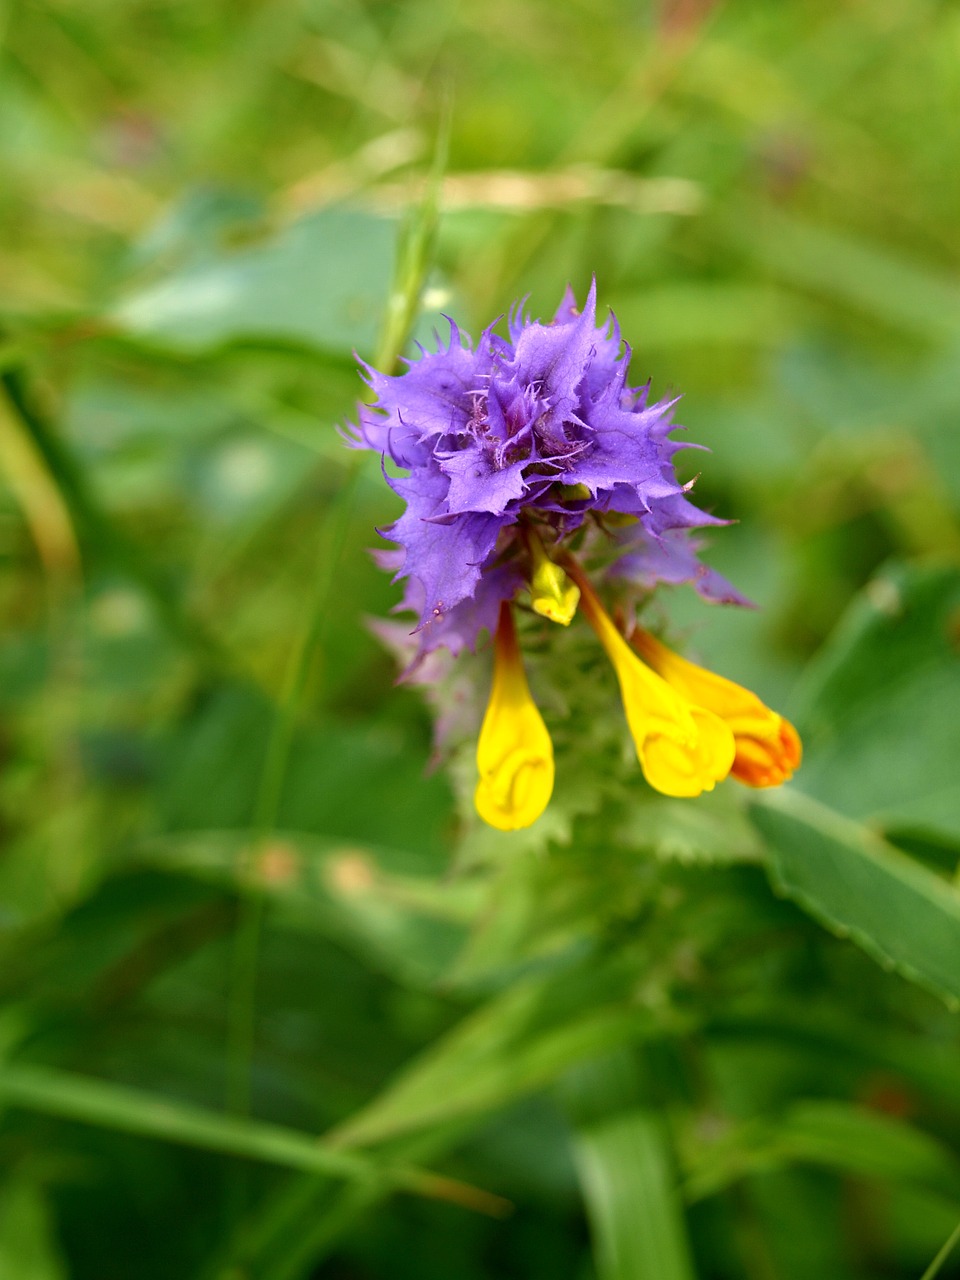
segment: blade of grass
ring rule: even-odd
[[[5,1104],[92,1125],[361,1184],[368,1188],[398,1189],[432,1198],[440,1198],[495,1215],[501,1212],[504,1202],[487,1192],[409,1164],[378,1161],[365,1156],[336,1150],[313,1136],[282,1126],[229,1116],[159,1096],[146,1091],[40,1066],[0,1065],[0,1100]]]
[[[663,1105],[653,1105],[641,1056],[623,1050],[577,1065],[561,1079],[559,1091],[573,1125],[573,1151],[592,1237],[597,1280],[635,1280],[650,1277],[659,1280],[694,1280],[695,1275],[670,1138],[662,1117]]]
[[[14,412],[8,395],[0,398],[0,466],[29,528],[39,556],[55,590],[69,588],[80,574],[80,553],[69,511],[60,491],[32,437],[19,415]]]
[[[389,1196],[392,1189],[382,1183],[375,1188],[359,1184],[336,1189],[331,1198],[329,1181],[303,1174],[280,1189],[259,1208],[253,1220],[244,1223],[239,1237],[231,1242],[228,1253],[214,1264],[210,1278],[233,1276],[237,1270],[261,1280],[299,1280],[312,1274],[358,1220]],[[393,1158],[400,1163],[431,1163],[459,1144],[474,1127],[473,1120],[432,1130],[393,1147]],[[509,1200],[492,1200],[488,1208],[498,1217],[507,1217],[514,1209]]]
[[[594,1235],[597,1271],[602,1280],[628,1280],[648,1276],[663,1280],[692,1280],[694,1272],[666,1140],[659,1119],[645,1110],[635,1110],[587,1127],[576,1136],[576,1156],[584,1196]]]
[[[452,101],[448,91],[443,99],[432,163],[421,204],[407,220],[401,232],[395,277],[388,300],[382,334],[375,363],[380,370],[392,369],[403,350],[416,318],[422,291],[430,265],[438,224],[443,175],[447,164],[452,113]]]
[[[934,1280],[960,1240],[960,1224],[959,1222],[945,1243],[924,1273],[920,1280]]]

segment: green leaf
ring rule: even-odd
[[[731,788],[720,788],[701,797],[695,803],[658,796],[654,803],[631,805],[617,834],[618,842],[630,847],[649,849],[661,862],[675,862],[685,865],[727,866],[742,863],[758,863],[762,860],[763,848],[745,813],[741,795]]]
[[[312,215],[282,230],[273,241],[192,266],[128,297],[115,307],[109,318],[128,334],[177,351],[198,351],[240,339],[256,338],[304,343],[349,356],[355,348],[369,353],[377,336],[380,310],[392,276],[395,233],[394,221],[355,209],[331,208]]]
[[[0,1066],[0,1100],[5,1104],[138,1135],[265,1161],[272,1164],[348,1179],[367,1177],[375,1170],[372,1164],[361,1157],[327,1150],[307,1134],[221,1114],[111,1082],[86,1078],[46,1067],[10,1064]]]
[[[326,838],[418,851],[425,866],[435,869],[447,818],[447,787],[442,774],[423,779],[423,757],[410,750],[406,736],[383,726],[345,723],[330,713],[319,727],[306,726],[296,734],[289,772],[285,778],[278,825],[285,829],[319,834]],[[158,795],[166,827],[191,831],[250,826],[269,722],[270,707],[265,698],[243,686],[224,686],[176,728],[165,743]],[[409,804],[410,795],[417,795],[417,805]]]
[[[935,1138],[901,1119],[844,1102],[831,1100],[808,1100],[791,1108],[783,1125],[778,1127],[777,1140],[795,1159],[808,1160],[868,1177],[915,1182],[960,1199],[960,1163],[952,1152]]]
[[[638,1109],[608,1118],[579,1131],[574,1147],[594,1239],[599,1280],[692,1280],[694,1273],[668,1147],[660,1119],[647,1111]]]
[[[960,612],[960,570],[952,567],[912,568],[889,565],[855,601],[824,649],[811,666],[799,694],[799,718],[806,754],[796,785],[809,794],[850,817],[876,819],[886,825],[933,831],[960,838],[960,789],[957,766],[960,754],[960,654],[958,647]]]
[[[649,1107],[648,1068],[634,1050],[626,1048],[575,1066],[559,1083],[559,1094],[574,1127],[574,1156],[593,1236],[595,1262],[599,1280],[692,1280],[694,1273],[679,1194],[671,1142],[662,1118]]]
[[[955,887],[862,827],[791,789],[771,793],[753,805],[752,818],[769,843],[768,868],[774,885],[838,935],[847,936],[880,963],[943,997],[951,1007],[960,1007],[960,894]]]
[[[919,1185],[942,1196],[960,1200],[960,1164],[947,1146],[903,1120],[839,1100],[810,1099],[795,1104],[781,1117],[750,1122],[706,1145],[700,1136],[687,1144],[685,1165],[688,1177],[684,1190],[691,1201],[716,1194],[747,1174],[770,1171],[796,1164],[811,1164],[862,1177]]]

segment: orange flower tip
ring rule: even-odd
[[[777,716],[776,732],[766,736],[737,736],[737,753],[731,773],[741,783],[758,789],[778,786],[789,780],[799,766],[802,758],[802,744],[794,726],[782,717]]]
[[[735,743],[735,753],[730,774],[744,784],[759,788],[776,786],[788,780],[799,766],[802,754],[800,739],[791,723],[769,708],[752,692],[677,655],[648,633],[638,628],[632,634],[631,641],[635,648],[672,688],[696,705],[712,713],[730,727]]]

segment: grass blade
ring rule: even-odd
[[[495,1214],[502,1212],[501,1198],[414,1166],[390,1164],[362,1155],[335,1150],[313,1136],[281,1126],[229,1116],[114,1083],[87,1078],[46,1067],[5,1065],[0,1068],[0,1103],[144,1137],[156,1139],[343,1180],[390,1187],[455,1202]]]
[[[934,1280],[939,1273],[955,1247],[960,1240],[960,1224],[959,1222],[941,1249],[923,1274],[920,1280]]]
[[[606,1118],[579,1131],[575,1149],[585,1201],[592,1227],[599,1280],[693,1280],[694,1272],[666,1140],[658,1119],[646,1110],[639,1109]]]

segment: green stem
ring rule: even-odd
[[[315,653],[325,638],[332,590],[337,575],[365,455],[355,452],[350,456],[348,476],[325,520],[312,605],[302,634],[290,658],[279,707],[267,745],[256,805],[247,863],[248,883],[244,885],[232,959],[228,1017],[227,1108],[236,1114],[247,1114],[250,1103],[250,1077],[255,1021],[255,988],[264,909],[264,897],[249,880],[276,824],[305,682]],[[438,216],[440,188],[446,160],[450,125],[450,103],[444,101],[435,151],[423,202],[404,230],[377,360],[385,371],[395,367],[413,324],[430,261]]]
[[[265,898],[252,882],[260,857],[276,825],[304,688],[313,657],[325,639],[329,618],[331,594],[339,565],[361,472],[362,454],[353,454],[347,479],[327,517],[312,601],[305,626],[290,657],[279,706],[267,744],[254,813],[251,842],[247,852],[243,890],[233,957],[230,1010],[228,1109],[240,1115],[249,1110],[249,1065],[252,1047],[257,961]]]
[[[249,1113],[256,1018],[256,988],[266,900],[255,884],[256,867],[276,825],[305,684],[315,654],[325,639],[333,587],[338,572],[365,455],[355,452],[350,456],[348,476],[326,518],[321,535],[321,549],[312,602],[303,631],[291,655],[277,713],[268,739],[256,802],[251,840],[242,871],[240,908],[231,961],[228,1002],[226,1105],[229,1112],[242,1117]],[[414,323],[430,261],[438,217],[440,186],[446,159],[450,120],[449,105],[444,104],[434,157],[423,202],[404,228],[377,358],[380,369],[394,369]],[[246,1170],[237,1168],[227,1189],[227,1220],[239,1221],[245,1197]]]

